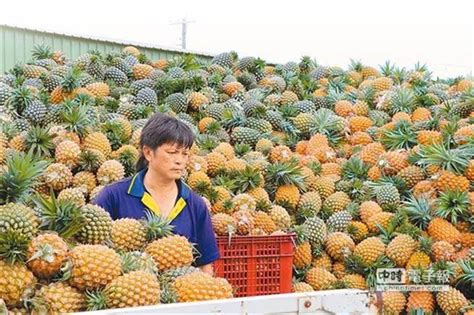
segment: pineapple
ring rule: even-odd
[[[145,249],[146,253],[153,257],[157,266],[158,270],[162,271],[173,268],[187,266],[191,265],[193,261],[193,247],[185,237],[177,235],[169,236],[154,241],[148,244]]]
[[[446,241],[451,244],[455,245],[455,244],[459,243],[461,234],[451,223],[444,219],[440,218],[433,218],[430,222],[427,228],[428,235],[436,241]]]
[[[398,234],[395,238],[391,240],[386,249],[387,257],[394,261],[396,265],[400,267],[404,267],[407,263],[413,253],[416,249],[417,245],[414,239],[408,235],[404,234]]]
[[[344,275],[341,279],[343,283],[345,283],[347,288],[354,289],[367,290],[367,288],[366,279],[362,276],[358,274],[346,274],[348,275]]]
[[[332,194],[326,198],[322,205],[326,212],[331,213],[335,213],[343,210],[350,202],[350,198],[346,193],[338,191]]]
[[[28,248],[27,265],[37,278],[45,278],[47,279],[52,277],[58,273],[64,261],[66,260],[68,252],[68,247],[64,240],[56,234],[50,233],[46,233],[38,236],[33,239]]]
[[[314,290],[310,284],[303,282],[294,282],[292,286],[292,292],[298,293],[309,292],[315,291]]]
[[[352,215],[347,211],[343,210],[344,211],[340,211],[336,212],[329,217],[326,222],[329,231],[334,232],[338,231],[339,232],[344,232],[347,230],[348,226],[352,219]]]
[[[128,251],[137,250],[144,246],[146,241],[146,231],[144,226],[137,220],[129,218],[123,218],[113,222],[111,232],[111,239],[116,249]]]
[[[102,288],[115,279],[121,274],[121,265],[120,256],[113,250],[103,245],[79,245],[72,249],[69,256],[71,261],[71,269],[70,273],[69,284],[82,291],[87,290],[92,290]]]
[[[409,293],[409,294],[406,306],[407,313],[410,313],[411,311],[420,310],[427,313],[433,313],[435,306],[435,300],[433,295],[431,292],[423,291],[413,291]]]
[[[57,162],[65,165],[71,168],[75,167],[77,164],[77,160],[81,152],[79,145],[72,141],[66,140],[57,145],[55,151],[55,157]]]
[[[112,151],[110,143],[106,136],[102,133],[98,132],[94,132],[89,134],[84,138],[83,143],[83,148],[86,149],[94,149],[99,151],[106,157],[108,157]]]
[[[221,172],[225,169],[227,161],[226,157],[222,154],[216,151],[213,151],[206,156],[207,168],[208,174],[211,176],[215,176],[220,172]]]
[[[255,224],[254,214],[251,211],[247,210],[239,210],[235,212],[234,212],[232,216],[234,218],[234,222],[236,222],[236,226],[237,234],[242,235],[248,235],[253,228],[254,228]]]
[[[85,224],[76,236],[77,240],[81,243],[86,244],[101,244],[108,240],[111,234],[112,226],[112,220],[110,214],[102,208],[96,205],[88,204],[82,207],[82,215],[84,216]]]
[[[59,193],[57,197],[58,201],[68,201],[74,204],[79,207],[84,206],[86,202],[84,194],[85,193],[85,189],[81,187],[82,188],[67,188],[63,190]]]
[[[85,189],[85,193],[90,194],[92,191],[97,185],[96,177],[95,177],[94,173],[85,171],[80,171],[75,174],[73,178],[73,184],[72,182],[73,187],[81,188]]]
[[[315,291],[324,290],[330,289],[333,283],[337,281],[337,279],[332,273],[325,269],[318,267],[313,267],[308,271],[306,275],[305,280]]]
[[[157,278],[154,274],[138,270],[140,271],[132,271],[116,278],[109,283],[102,292],[94,294],[88,294],[89,304],[89,309],[94,310],[106,308],[116,308],[133,307],[151,305],[155,305],[160,303],[160,285]]]
[[[97,179],[100,185],[105,185],[117,181],[124,178],[125,172],[124,166],[118,161],[114,160],[108,160],[103,163],[99,168],[97,172]]]
[[[47,184],[53,189],[59,191],[64,189],[68,187],[72,184],[73,176],[71,171],[66,165],[59,163],[53,163],[48,166],[45,171],[43,175]]]
[[[221,235],[223,236],[235,234],[237,223],[234,217],[224,213],[218,213],[212,216],[212,225],[214,230],[217,235]]]
[[[276,231],[277,227],[274,221],[272,220],[271,216],[264,212],[260,211],[257,211],[254,217],[254,227],[258,229],[262,229],[265,233],[270,234]]]
[[[354,255],[360,257],[365,264],[369,265],[377,260],[380,256],[384,254],[386,249],[385,245],[380,238],[376,237],[370,237],[357,244],[353,251]]]
[[[77,289],[71,286],[64,282],[55,282],[43,287],[36,293],[35,298],[40,299],[40,301],[46,303],[48,311],[55,314],[64,313],[71,313],[78,312],[82,311],[86,309],[86,296],[81,292]]]
[[[328,254],[335,260],[341,261],[347,256],[352,253],[355,247],[354,243],[350,236],[342,232],[335,232],[328,234],[328,235],[325,241],[325,247]]]
[[[373,201],[365,201],[360,205],[359,210],[360,217],[362,221],[363,222],[367,224],[370,218],[374,215],[382,212],[382,209],[379,204]]]
[[[322,200],[324,200],[329,197],[329,196],[335,192],[335,184],[333,180],[329,177],[325,176],[320,176],[322,177],[317,177],[317,179],[315,183],[315,189],[319,194]]]
[[[33,289],[36,282],[36,280],[32,272],[27,269],[24,265],[20,263],[10,264],[3,260],[0,260],[0,295],[7,305],[12,306],[19,304],[23,299],[28,297],[27,295],[29,290]]]
[[[91,83],[85,86],[86,90],[91,93],[94,97],[101,98],[108,96],[110,94],[110,90],[109,86],[105,83],[101,82],[97,82],[95,83]]]
[[[379,232],[381,231],[379,227],[380,225],[383,229],[387,229],[390,223],[390,222],[394,216],[394,214],[390,212],[386,212],[384,211],[374,215],[369,218],[367,224],[369,231],[374,233]]]
[[[176,294],[178,302],[185,302],[200,301],[220,299],[233,298],[232,287],[224,278],[214,278],[208,274],[201,272],[194,272],[177,278],[172,286],[174,291]]]
[[[311,217],[306,220],[303,225],[304,231],[305,234],[312,245],[318,245],[323,244],[327,236],[327,228],[323,220],[317,217]]]
[[[290,216],[286,210],[286,209],[282,207],[277,205],[273,205],[269,212],[269,214],[272,220],[275,224],[277,229],[281,230],[289,228],[291,224],[291,220]]]
[[[460,313],[461,309],[469,304],[469,303],[465,296],[458,290],[454,288],[450,287],[448,291],[444,291],[438,292],[436,296],[436,300],[442,311],[448,314],[456,314]]]
[[[311,217],[317,215],[320,210],[322,205],[321,198],[318,192],[312,191],[303,194],[300,199],[298,203],[297,210],[297,216],[302,218],[306,218]]]
[[[405,308],[406,303],[406,299],[405,295],[401,292],[392,291],[382,292],[383,311],[384,313],[389,314],[400,314]]]

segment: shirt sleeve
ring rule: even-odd
[[[198,250],[200,254],[196,260],[195,265],[200,266],[206,265],[215,261],[220,257],[214,232],[209,212],[203,200],[201,198],[197,203],[200,209],[200,217],[198,223],[198,232],[199,230],[198,239]]]
[[[115,220],[117,219],[115,208],[115,204],[113,196],[113,192],[109,189],[111,188],[107,186],[103,188],[92,202],[94,204],[99,206],[103,208],[110,214],[112,219]]]

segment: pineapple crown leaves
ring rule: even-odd
[[[380,137],[380,142],[387,148],[391,150],[408,149],[416,145],[417,145],[416,137],[416,133],[412,126],[408,121],[402,120],[396,124],[395,128],[391,130],[382,130],[382,133]]]
[[[463,218],[468,219],[469,214],[470,200],[467,191],[453,190],[449,190],[447,191],[441,192],[436,202],[437,209],[435,212],[436,215],[446,219],[449,219],[453,224],[457,223],[459,218]]]
[[[20,116],[27,107],[34,101],[35,97],[30,89],[26,87],[21,86],[11,92],[10,96],[7,100],[5,104],[8,109],[16,116]]]
[[[134,251],[132,252],[128,252],[120,253],[121,264],[123,273],[125,274],[130,272],[139,270],[147,272],[158,276],[158,270],[156,265],[151,256],[145,253],[138,251]]]
[[[21,202],[27,197],[37,179],[42,173],[49,163],[46,161],[41,161],[36,159],[30,151],[28,154],[15,152],[6,161],[7,170],[0,173],[0,205],[12,202]]]
[[[472,290],[474,289],[474,260],[466,259],[465,260],[461,260],[457,262],[462,271],[462,275],[461,275],[456,279],[457,283],[457,284],[461,284],[466,285]]]
[[[171,225],[169,220],[164,219],[149,211],[145,210],[145,217],[142,222],[146,229],[146,236],[148,241],[150,242],[159,238],[162,238],[173,234],[174,226]]]
[[[461,146],[453,149],[446,148],[443,144],[431,144],[433,145],[421,146],[417,152],[410,155],[408,159],[410,163],[423,167],[431,165],[436,165],[445,170],[459,174],[463,174],[469,162],[474,156],[474,147],[470,145]]]
[[[417,198],[412,195],[404,202],[402,210],[408,217],[411,223],[412,223],[420,229],[425,230],[433,217],[433,207],[432,209],[433,204],[428,199],[422,198]]]
[[[82,72],[79,68],[73,67],[68,72],[64,77],[61,83],[61,86],[64,92],[69,93],[80,86],[80,82],[79,80]]]
[[[433,243],[433,241],[430,237],[424,236],[419,236],[418,239],[418,250],[426,254],[430,254],[431,250],[431,247]]]
[[[43,197],[38,193],[33,197],[33,201],[41,214],[41,221],[40,228],[57,232],[59,236],[65,239],[71,238],[83,228],[85,224],[85,220],[80,207],[69,201],[57,200],[52,190],[51,193],[51,197],[47,199]]]
[[[47,45],[43,43],[44,44],[36,44],[33,48],[32,52],[32,56],[35,60],[48,59],[49,59],[53,57],[53,53],[51,48]]]
[[[237,188],[237,192],[240,193],[245,192],[251,189],[258,187],[262,184],[262,179],[261,174],[259,170],[250,166],[246,166],[244,170],[238,172],[235,177],[235,185]]]
[[[351,180],[357,178],[363,180],[367,179],[368,172],[370,168],[371,167],[367,165],[361,160],[357,157],[351,157],[348,161],[343,164],[342,169],[342,177],[347,180]]]
[[[396,113],[401,112],[411,113],[417,104],[416,103],[416,96],[414,92],[410,89],[406,88],[398,88],[392,92],[389,97],[390,111],[392,115]]]
[[[88,112],[89,107],[86,105],[76,105],[67,101],[64,105],[64,109],[61,113],[61,117],[64,123],[66,130],[76,133],[80,138],[84,137],[87,133],[92,123],[90,116]]]
[[[107,302],[106,295],[104,291],[95,290],[95,291],[86,290],[85,297],[86,295],[87,305],[87,310],[90,311],[95,311],[107,309]]]
[[[27,255],[27,251],[30,241],[30,240],[27,236],[10,229],[9,229],[0,235],[0,258],[1,258],[14,265],[17,262],[25,262]]]
[[[43,156],[50,157],[53,149],[54,149],[53,136],[49,131],[50,130],[37,126],[33,126],[27,133],[25,139],[25,143],[27,148],[35,157],[39,158]]]
[[[287,162],[278,162],[267,166],[266,171],[265,178],[265,182],[268,187],[271,191],[275,191],[277,187],[285,185],[295,185],[299,189],[303,191],[306,189],[304,181],[305,177],[302,173],[297,160],[292,159]]]
[[[374,290],[376,283],[376,275],[377,269],[382,268],[394,268],[395,264],[386,256],[382,255],[377,258],[375,262],[374,262],[369,265],[364,262],[362,258],[354,254],[350,254],[344,258],[345,265],[347,270],[361,275],[366,277],[366,282],[369,290]]]

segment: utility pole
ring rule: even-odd
[[[185,18],[184,18],[180,21],[169,24],[172,25],[181,25],[182,29],[181,30],[181,47],[183,50],[186,49],[187,28],[187,25],[190,23],[194,23],[194,21],[190,21]]]

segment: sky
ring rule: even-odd
[[[472,75],[474,66],[474,4],[467,0],[433,1],[412,0],[382,1],[361,0],[353,1],[332,0],[328,1],[305,0],[271,1],[245,0],[223,1],[205,0],[129,1],[119,0],[113,1],[84,0],[73,2],[50,0],[35,1],[31,0],[4,0],[0,14],[0,24],[5,24],[126,41],[131,41],[176,48],[180,48],[181,38],[181,26],[172,24],[185,18],[193,22],[188,24],[187,49],[213,54],[233,50],[241,56],[258,56],[272,63],[283,63],[289,61],[299,61],[303,55],[311,56],[321,64],[346,68],[352,59],[359,60],[368,65],[377,66],[389,60],[400,66],[412,68],[416,62],[426,63],[435,76],[447,77]]]

